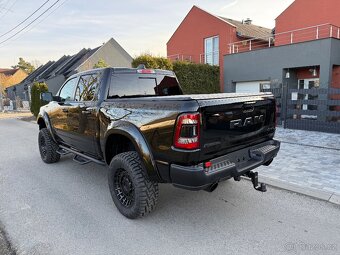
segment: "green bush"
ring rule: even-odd
[[[173,63],[173,69],[178,79],[185,94],[197,94],[216,93],[220,93],[219,81],[220,83],[220,74],[218,66],[211,66],[207,64],[194,64],[194,63],[178,61]]]
[[[173,66],[172,62],[168,59],[163,57],[157,57],[155,58],[158,68],[158,69],[169,70],[173,70]]]
[[[137,68],[140,64],[144,64],[146,68],[157,69],[172,70],[173,68],[171,61],[169,59],[162,57],[155,57],[149,54],[144,54],[137,57],[133,60],[132,65],[135,68]]]
[[[41,106],[43,106],[43,105],[40,99],[40,95],[42,92],[46,92],[48,91],[48,87],[46,83],[43,83],[35,82],[32,87],[31,90],[31,104],[30,109],[32,113],[36,118],[38,114]]]
[[[105,59],[104,61],[101,57],[101,60],[100,58],[96,64],[94,64],[93,69],[100,68],[104,68],[109,66],[105,61]]]
[[[146,68],[158,69],[173,70],[177,77],[185,94],[195,94],[216,93],[220,93],[219,81],[220,83],[220,72],[218,66],[211,66],[207,64],[197,64],[189,62],[183,61],[177,61],[172,64],[169,59],[161,57],[155,57],[149,54],[144,54],[140,56],[135,58],[132,63],[132,67],[137,67],[141,64],[144,64]]]
[[[140,64],[144,64],[146,68],[154,68],[152,69],[158,68],[157,63],[155,59],[155,57],[145,54],[147,55],[142,55],[135,58],[132,62],[132,67],[137,68]]]

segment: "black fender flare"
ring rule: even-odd
[[[137,152],[140,156],[145,167],[145,173],[151,180],[158,181],[160,180],[158,173],[157,167],[150,148],[144,136],[136,126],[128,122],[122,121],[112,126],[110,124],[104,136],[104,145],[102,149],[106,161],[106,143],[109,136],[114,134],[118,135],[122,135],[129,139],[133,144]]]
[[[52,138],[57,144],[57,141],[55,137],[54,133],[51,126],[50,120],[46,112],[42,113],[41,115],[40,112],[37,118],[37,124],[39,124],[39,121],[42,120],[43,120],[47,129],[50,133],[52,137]]]

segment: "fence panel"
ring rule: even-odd
[[[288,89],[287,104],[285,123],[285,127],[292,129],[297,129],[335,133],[340,133],[340,89],[320,89],[315,88],[311,89]]]
[[[278,113],[277,111],[278,124],[281,125],[283,120],[283,110],[282,112],[283,106],[283,100],[284,100],[282,95],[282,88],[261,88],[261,92],[269,92],[273,94],[276,100],[277,106]]]

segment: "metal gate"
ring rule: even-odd
[[[284,128],[315,131],[333,133],[340,133],[340,89],[331,88],[327,89],[320,88],[306,89],[289,89],[285,86],[281,86],[280,88],[261,88],[261,92],[271,92],[276,97],[278,108],[278,124],[282,125]]]

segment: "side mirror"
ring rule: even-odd
[[[40,94],[40,98],[41,102],[46,104],[52,101],[53,101],[53,96],[51,92],[44,92]]]
[[[59,96],[53,96],[53,101],[60,102],[62,102],[63,101],[61,97]]]

